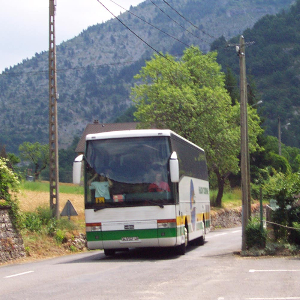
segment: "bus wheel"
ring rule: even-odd
[[[205,221],[203,218],[203,224],[204,228],[203,231],[203,235],[195,240],[194,243],[195,246],[200,246],[204,245],[205,241],[206,230],[205,225]]]
[[[204,226],[203,230],[203,234],[199,239],[199,244],[200,246],[204,245],[205,241],[206,229],[205,224],[205,220],[203,217],[203,226]]]
[[[188,232],[186,226],[184,229],[185,240],[184,243],[176,247],[178,248],[176,249],[178,254],[181,255],[185,255],[186,251],[186,249],[188,242]]]
[[[113,256],[115,254],[115,250],[113,249],[104,249],[104,252],[105,256]]]

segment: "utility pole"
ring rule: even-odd
[[[278,142],[279,154],[281,157],[281,121],[279,116],[278,118]]]
[[[58,153],[58,137],[57,114],[57,100],[58,96],[57,91],[56,64],[56,55],[55,32],[55,20],[56,0],[49,0],[49,167],[50,175],[49,173],[50,193],[50,208],[56,218],[59,218],[59,176]]]
[[[246,229],[251,211],[249,211],[250,199],[250,167],[249,156],[248,133],[248,126],[247,103],[247,84],[246,75],[245,52],[245,44],[244,37],[241,35],[239,48],[240,72],[240,106],[241,128],[241,175],[242,197],[242,251],[246,251]]]

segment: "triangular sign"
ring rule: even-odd
[[[78,216],[78,214],[75,209],[70,200],[68,200],[64,208],[61,213],[61,216],[68,216],[70,219],[70,216]]]

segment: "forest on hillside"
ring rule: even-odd
[[[300,148],[300,120],[299,118],[300,110],[300,2],[299,0],[295,4],[289,11],[282,11],[276,15],[267,15],[257,22],[252,29],[245,30],[243,34],[245,38],[246,46],[245,50],[248,82],[255,93],[256,101],[264,101],[258,109],[263,118],[263,126],[267,135],[278,136],[278,117],[281,121],[281,134],[283,143],[291,146]],[[239,63],[233,46],[239,44],[239,36],[227,41],[222,37],[212,44],[211,49],[218,51],[218,61],[223,67],[224,72],[229,67],[236,75],[236,81],[238,84],[239,68]]]
[[[71,145],[73,137],[82,133],[87,124],[92,122],[96,119],[104,123],[111,123],[118,117],[132,104],[129,94],[132,86],[136,83],[133,78],[151,57],[155,48],[159,52],[172,54],[179,58],[185,48],[195,44],[206,54],[213,40],[223,34],[227,39],[241,33],[245,28],[253,26],[258,19],[267,14],[274,14],[283,8],[288,8],[293,0],[275,0],[269,1],[247,0],[221,0],[211,1],[201,0],[197,1],[191,0],[181,1],[169,0],[170,7],[162,1],[146,1],[120,14],[120,18],[124,24],[130,28],[131,32],[115,18],[101,24],[96,24],[86,29],[76,37],[57,46],[57,73],[59,98],[58,103],[59,147],[65,149]],[[25,59],[16,66],[8,68],[0,76],[0,103],[2,110],[0,117],[1,132],[0,139],[0,144],[6,145],[8,151],[18,153],[18,147],[23,141],[48,143],[48,88],[48,52],[36,53],[32,59]],[[183,19],[176,11],[185,17]]]

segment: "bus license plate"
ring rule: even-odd
[[[122,237],[122,239],[121,240],[125,242],[132,242],[137,241],[140,239],[137,237]]]

